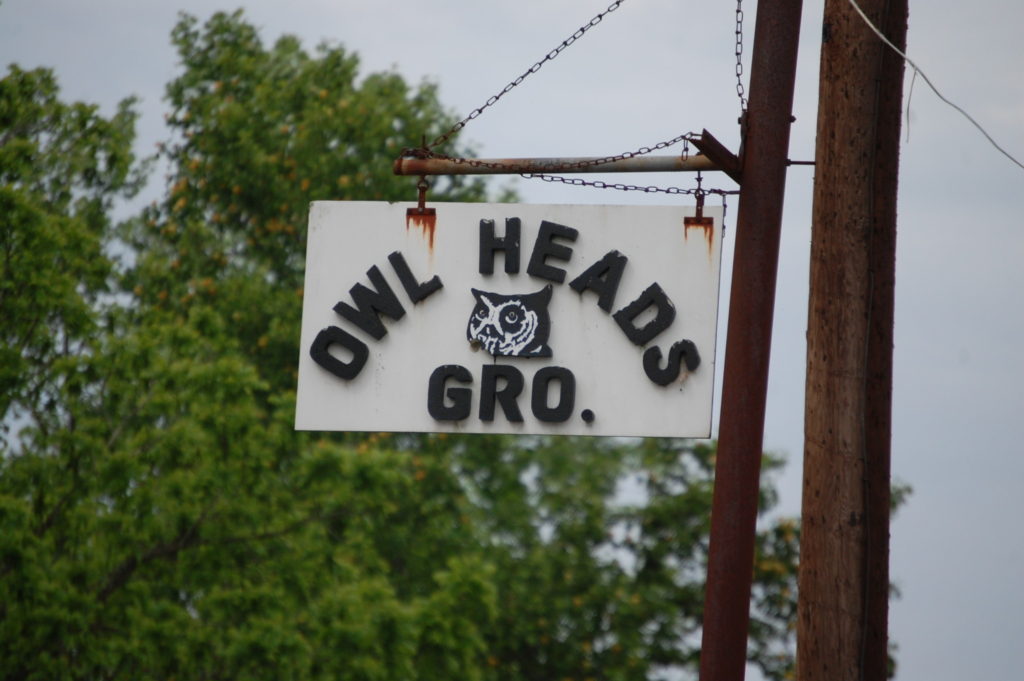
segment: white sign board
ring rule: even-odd
[[[310,211],[296,419],[297,430],[326,430],[708,437],[710,433],[721,247],[721,209],[705,208],[703,222],[692,220],[693,207],[667,207],[435,203],[436,218],[406,217],[410,205],[375,202],[314,202]]]

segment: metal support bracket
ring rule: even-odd
[[[725,173],[738,184],[742,185],[742,165],[739,157],[731,152],[708,131],[703,129],[700,137],[691,140],[694,145],[714,164],[717,169]]]
[[[416,207],[411,207],[407,209],[407,220],[411,218],[416,219],[421,222],[423,218],[429,218],[432,220],[436,215],[436,209],[426,207],[426,194],[430,186],[425,177],[421,175],[417,185],[418,195]]]

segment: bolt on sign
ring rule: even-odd
[[[331,430],[706,437],[710,435],[721,246],[721,209],[705,209],[705,220],[693,220],[693,207],[663,207],[438,203],[435,216],[406,216],[410,204],[374,202],[314,202],[310,211],[296,417],[297,430]]]

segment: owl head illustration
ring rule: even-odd
[[[547,307],[553,291],[550,284],[539,291],[529,294],[507,295],[471,289],[477,303],[470,317],[467,330],[467,339],[473,343],[477,343],[493,356],[536,357],[549,357],[553,354],[547,343],[550,330],[550,319]]]

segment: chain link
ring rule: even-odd
[[[666,187],[651,185],[638,185],[622,183],[611,183],[598,180],[587,180],[580,178],[569,178],[562,176],[536,173],[530,174],[525,173],[520,175],[527,179],[540,179],[547,182],[560,183],[575,186],[584,186],[605,189],[612,189],[624,191],[640,191],[646,193],[662,193],[674,195],[698,195],[715,194],[723,197],[740,193],[736,190],[690,188],[686,189],[672,186]]]
[[[600,23],[605,16],[618,9],[625,0],[615,0],[603,11],[596,15],[514,80],[509,83],[428,145],[424,142],[420,148],[406,148],[402,150],[403,157],[442,159],[475,167],[483,167],[495,169],[509,168],[510,164],[455,157],[432,150],[443,144],[503,97],[584,35],[589,30]],[[725,196],[739,192],[716,189],[684,189],[677,187],[646,186],[566,177],[541,173],[521,173],[522,177],[529,179],[533,178],[570,185],[633,191],[691,195],[717,194],[722,196],[724,205]],[[606,164],[648,154],[683,142],[681,157],[685,162],[689,156],[689,142],[700,137],[697,133],[687,132],[670,139],[611,156],[583,160],[562,167],[566,170],[579,169]],[[736,55],[737,91],[745,112],[746,104],[742,80],[742,0],[737,0]]]
[[[743,80],[743,63],[742,59],[743,51],[743,25],[744,13],[742,7],[742,0],[737,0],[735,36],[736,37],[735,48],[736,63],[735,68],[736,82],[736,91],[740,101],[741,107],[741,112],[745,113],[747,109],[747,102]]]
[[[587,23],[582,26],[523,73],[505,86],[502,90],[488,98],[485,103],[474,110],[445,133],[436,138],[426,149],[432,149],[446,142],[470,121],[478,117],[488,108],[492,106],[506,94],[513,89],[521,84],[526,78],[540,70],[546,63],[557,57],[560,53],[579,39],[589,30],[600,23],[606,15],[616,10],[626,0],[617,0],[609,5],[606,9],[595,16]]]
[[[681,141],[683,142],[681,157],[684,161],[689,158],[689,142],[694,139],[699,139],[700,135],[694,132],[687,132],[670,139],[648,146],[610,156],[581,160],[575,163],[560,166],[563,172],[602,165],[630,158],[641,156],[672,146]],[[696,194],[702,190],[683,190],[675,187],[661,188],[654,186],[645,186],[570,178],[543,173],[519,173],[526,179],[538,178],[548,182],[558,182],[570,185],[617,189],[628,191],[661,192],[671,194]],[[420,158],[435,158],[476,167],[499,169],[514,168],[511,164],[450,156],[423,149],[407,149],[404,153],[411,153]],[[723,193],[723,190],[703,190],[703,193]]]
[[[645,146],[618,154],[604,157],[585,159],[561,167],[566,170],[570,170],[597,166],[631,158],[642,156],[674,145],[682,141],[684,145],[681,158],[687,159],[689,155],[689,141],[700,138],[696,132],[687,132],[670,139],[658,142],[650,146]],[[510,164],[506,163],[486,161],[461,157],[455,157],[434,152],[428,149],[407,149],[402,153],[407,153],[419,158],[435,158],[476,167],[497,169],[510,168]]]

